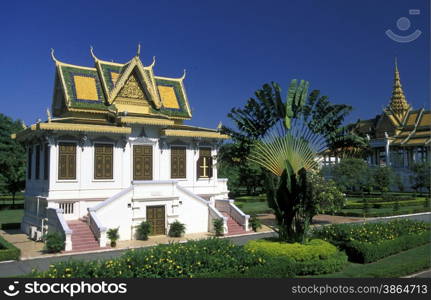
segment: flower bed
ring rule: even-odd
[[[408,220],[394,220],[385,223],[381,222],[377,223],[355,224],[338,224],[320,227],[313,232],[314,236],[330,242],[346,252],[350,260],[354,262],[366,263],[375,261],[379,259],[426,243],[430,241],[430,224]]]
[[[0,261],[14,260],[18,260],[19,259],[21,254],[21,250],[10,243],[0,236]]]
[[[109,260],[88,262],[74,261],[60,262],[50,266],[49,270],[45,272],[36,272],[32,275],[36,277],[53,278],[96,278],[100,277],[109,278],[119,277],[124,278],[181,278],[194,277],[198,274],[203,273],[219,272],[223,270],[232,270],[232,272],[244,272],[250,268],[256,266],[262,265],[266,262],[261,255],[247,251],[242,247],[234,245],[227,240],[215,239],[207,239],[209,240],[191,241],[184,243],[178,243],[166,245],[161,245],[145,250],[132,250],[127,252],[119,258]]]

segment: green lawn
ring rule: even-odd
[[[395,255],[384,258],[374,263],[364,264],[348,263],[348,264],[343,271],[337,273],[314,276],[308,276],[308,277],[331,278],[350,278],[354,277],[358,278],[371,277],[387,278],[392,277],[400,277],[404,276],[427,269],[431,267],[431,260],[430,256],[431,250],[431,243],[399,253]]]
[[[11,223],[20,223],[24,213],[24,210],[22,209],[15,209],[11,210],[0,210],[0,224]]]
[[[268,206],[267,202],[265,201],[240,201],[236,200],[235,203],[244,213],[252,215],[255,214],[271,213],[272,211]]]

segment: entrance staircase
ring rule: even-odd
[[[223,215],[228,218],[227,221],[228,233],[225,235],[227,236],[244,234],[247,233],[242,225],[241,225],[234,220],[228,213],[224,212],[222,212]]]
[[[92,251],[100,249],[99,243],[96,239],[93,233],[87,223],[83,220],[74,220],[72,221],[68,221],[67,223],[72,232],[71,241],[72,239],[72,249],[71,251],[75,252],[88,251]]]

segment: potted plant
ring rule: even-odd
[[[111,247],[116,247],[116,243],[119,238],[119,234],[118,232],[119,228],[112,228],[107,231],[107,235],[111,242],[110,243]]]
[[[177,220],[175,220],[171,225],[169,231],[169,236],[172,237],[181,237],[185,232],[185,224],[182,223]]]
[[[258,229],[262,227],[261,220],[260,220],[254,215],[252,216],[251,217],[249,221],[251,227],[254,232],[257,232]]]
[[[217,236],[223,236],[224,226],[224,224],[223,219],[214,219],[213,221],[213,225],[216,237]]]
[[[137,229],[137,238],[141,240],[148,240],[148,235],[151,233],[152,229],[151,223],[150,223],[147,221],[142,221]]]

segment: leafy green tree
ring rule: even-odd
[[[11,134],[16,133],[23,129],[21,121],[12,119],[0,113],[0,188],[5,192],[12,194],[13,204],[14,204],[16,193],[24,189],[25,185],[25,166],[26,156],[24,147],[11,138]]]
[[[416,192],[419,191],[422,195],[422,189],[426,189],[430,194],[431,174],[430,175],[431,170],[431,161],[429,160],[424,162],[416,163],[411,167],[411,172],[412,170],[413,174],[410,178],[410,182],[412,183],[412,187]]]
[[[376,188],[383,194],[388,193],[386,192],[390,191],[390,186],[393,184],[395,176],[393,171],[390,167],[386,166],[382,166],[384,167],[376,167],[374,170],[373,175]]]
[[[368,165],[363,159],[353,158],[344,158],[346,159],[341,159],[340,163],[336,164],[332,166],[328,166],[330,177],[335,181],[337,185],[342,191],[346,193],[353,192],[371,192],[373,188],[374,182],[374,178],[371,170]]]

